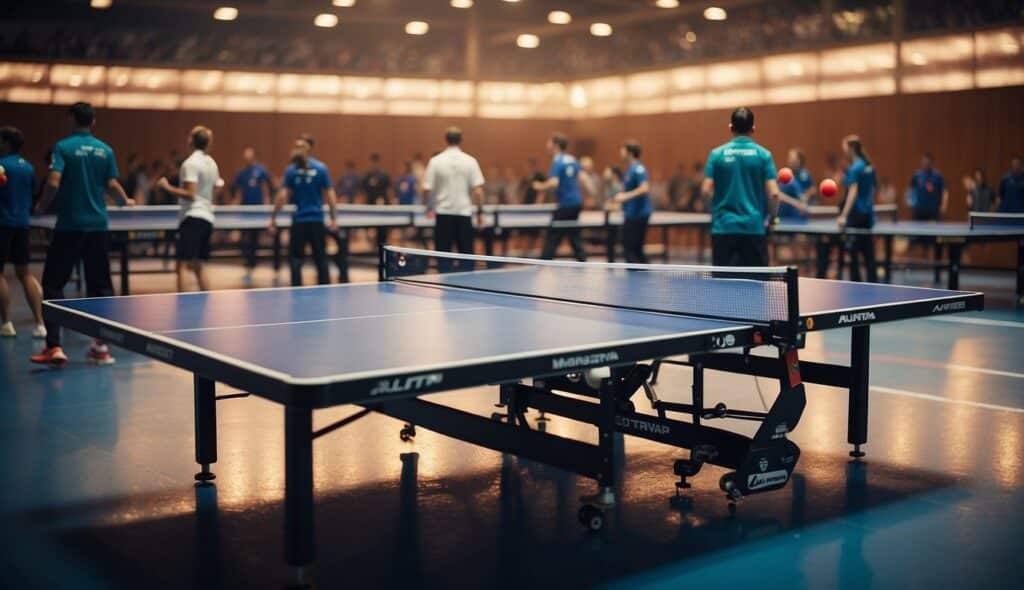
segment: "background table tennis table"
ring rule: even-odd
[[[895,238],[919,238],[934,243],[936,252],[935,270],[937,283],[940,279],[940,270],[947,272],[947,289],[958,290],[963,251],[970,243],[1017,243],[1016,274],[1016,294],[1019,302],[1024,302],[1024,214],[1002,214],[972,213],[967,223],[959,222],[881,221],[870,229],[845,228],[841,231],[834,220],[814,219],[803,221],[788,221],[774,225],[773,232],[779,235],[802,235],[834,240],[840,251],[840,277],[847,251],[845,240],[841,237],[848,235],[870,235],[883,239],[883,252],[878,262],[884,271],[885,280],[891,281],[893,261],[893,245]],[[943,259],[942,250],[946,252]]]
[[[179,206],[141,206],[129,208],[112,208],[108,210],[112,250],[118,252],[120,294],[130,294],[131,244],[140,242],[163,243],[173,240],[179,224]],[[425,232],[434,229],[434,220],[423,205],[366,205],[338,204],[338,225],[336,262],[346,269],[350,251],[350,232],[363,229],[375,231],[378,248],[387,238],[389,230],[409,228],[419,230],[416,240],[427,246]],[[474,216],[474,223],[484,243],[485,253],[492,254],[497,242],[507,254],[508,237],[513,232],[530,230],[539,232],[552,226],[553,205],[484,205]],[[269,223],[272,206],[229,206],[215,206],[215,231],[264,232]],[[555,226],[602,232],[601,240],[609,260],[615,261],[618,246],[617,229],[623,222],[622,212],[584,211],[575,222],[557,222]],[[661,258],[667,263],[670,252],[671,228],[696,227],[705,235],[710,222],[710,216],[703,214],[668,212],[655,212],[649,224],[662,230]],[[30,226],[52,232],[56,223],[54,215],[32,217]],[[275,235],[272,246],[272,262],[275,272],[281,268],[282,250],[280,235]],[[288,205],[277,216],[277,227],[286,230],[290,225],[293,206]],[[700,255],[702,260],[706,237],[702,237]],[[165,249],[165,261],[169,251]]]
[[[387,247],[381,254],[381,283],[45,301],[46,319],[193,373],[198,481],[213,479],[209,466],[217,461],[216,403],[239,395],[216,396],[217,381],[285,406],[285,554],[287,563],[300,569],[314,561],[312,441],[374,411],[474,444],[540,461],[596,480],[603,490],[611,489],[619,432],[689,449],[709,463],[753,472],[795,467],[799,450],[783,436],[797,424],[804,402],[802,381],[847,388],[850,398],[848,439],[858,457],[867,438],[870,325],[881,322],[983,308],[982,294],[797,278],[795,268],[779,271],[786,281],[761,285],[720,274],[699,278],[708,268],[668,266],[626,270],[622,266],[555,263],[540,268],[500,268],[508,259],[463,256],[487,267],[468,273],[402,275],[408,257],[448,255]],[[783,391],[768,413],[703,408],[703,371],[711,369],[778,378]],[[635,411],[628,397],[649,381],[650,367],[639,362],[688,354],[694,368],[693,405],[658,406],[658,415]],[[509,412],[507,420],[498,421],[423,399],[429,393],[496,383]],[[796,351],[807,332],[852,327],[850,365],[797,362]],[[591,424],[598,429],[597,445],[530,429],[521,418],[527,406]],[[785,297],[783,330],[792,329],[785,344],[772,339],[773,323],[762,321],[768,295]],[[700,423],[713,417],[763,420],[762,427],[753,439]],[[313,431],[313,410],[347,404],[362,407],[350,417]],[[779,359],[728,351],[775,343]],[[778,457],[753,444],[760,439],[762,445],[786,445]],[[687,413],[690,422],[666,418],[665,409]],[[572,377],[583,373],[599,377],[599,385]],[[601,282],[586,289],[579,279],[595,279]],[[761,482],[766,492],[786,484]],[[557,392],[589,396],[595,403]]]

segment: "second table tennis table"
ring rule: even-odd
[[[605,510],[615,502],[616,458],[623,433],[690,450],[689,459],[678,461],[674,472],[685,480],[709,463],[729,470],[719,483],[730,501],[786,486],[801,452],[786,435],[797,427],[806,402],[805,381],[849,390],[849,440],[857,457],[867,439],[870,327],[876,323],[982,309],[983,295],[976,293],[798,278],[795,268],[754,269],[560,262],[458,255],[389,247],[381,250],[379,283],[45,301],[46,320],[193,373],[197,480],[208,483],[217,457],[217,402],[237,395],[216,396],[215,384],[220,382],[283,405],[285,460],[285,556],[301,582],[314,558],[313,441],[374,411],[403,420],[402,437],[409,440],[419,426],[480,446],[542,462],[597,481],[597,493],[580,507],[580,522],[595,531],[605,525]],[[719,370],[777,378],[780,393],[767,412],[704,405],[703,373]],[[652,383],[653,361],[682,356],[694,367],[691,403],[661,402]],[[502,419],[474,414],[426,399],[431,393],[496,384],[507,413]],[[799,361],[798,353],[808,332],[851,327],[849,365]],[[525,416],[529,407],[591,425],[598,431],[595,445],[532,428]],[[348,404],[358,411],[333,424],[313,430],[314,410]],[[730,418],[761,422],[753,437],[705,424]],[[759,345],[774,348],[775,357],[748,354]],[[650,410],[636,409],[645,396]]]

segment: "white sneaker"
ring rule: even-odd
[[[16,331],[12,322],[9,321],[0,326],[0,336],[5,337],[16,337]]]
[[[32,334],[32,339],[45,339],[47,335],[47,331],[44,324],[39,324],[33,329]]]

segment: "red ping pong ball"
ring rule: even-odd
[[[835,181],[831,179],[824,179],[819,186],[820,193],[824,196],[829,197],[835,196],[838,191],[838,187]]]
[[[784,184],[787,184],[793,181],[794,176],[793,171],[787,167],[782,167],[778,172],[778,181]]]

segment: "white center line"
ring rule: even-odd
[[[1024,414],[1024,408],[985,403],[966,400],[953,399],[935,395],[873,385],[869,389],[875,392],[949,404],[966,406],[978,408],[1013,413]]]
[[[958,323],[987,326],[1014,328],[1024,328],[1024,322],[1020,322],[1007,320],[997,320],[984,318],[966,317],[932,317],[926,319],[933,321],[953,323]]]
[[[475,307],[454,309],[443,309],[387,314],[381,314],[332,318],[324,318],[309,320],[269,323],[251,324],[192,328],[163,331],[160,334],[177,334],[182,333],[227,330],[246,328],[256,328],[334,322],[368,319],[374,319],[440,313],[448,314],[452,313],[499,309],[504,309],[496,306]]]

